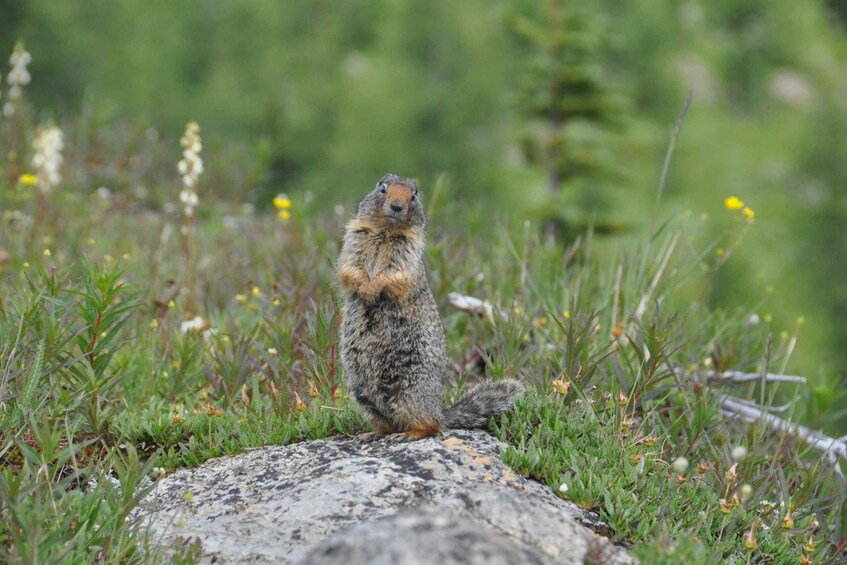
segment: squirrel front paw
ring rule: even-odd
[[[398,273],[392,276],[384,288],[385,293],[390,300],[397,302],[405,302],[411,292],[415,282],[407,275]]]
[[[338,270],[338,278],[341,288],[347,291],[357,293],[369,283],[368,278],[365,272],[355,267],[347,265],[341,265]]]
[[[385,297],[389,301],[401,303],[406,301],[410,294],[415,282],[407,273],[395,272],[388,274],[381,274],[370,281],[368,290],[366,299],[375,300],[381,296]]]
[[[364,301],[369,303],[374,302],[381,296],[382,288],[371,283],[370,284],[366,284],[359,288],[357,291],[358,296]]]

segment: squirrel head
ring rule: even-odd
[[[383,176],[376,185],[373,191],[366,196],[359,206],[358,211],[358,217],[362,219],[366,218],[391,227],[415,226],[424,227],[426,223],[426,218],[420,199],[418,187],[415,180],[388,173]]]

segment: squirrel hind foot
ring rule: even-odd
[[[388,440],[395,442],[401,442],[414,441],[438,435],[442,428],[441,424],[435,421],[426,421],[420,423],[405,431],[389,435]]]

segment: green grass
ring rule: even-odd
[[[42,205],[45,221],[39,222],[32,188],[5,183],[0,194],[4,208],[22,212],[3,216],[0,237],[8,257],[0,266],[0,560],[29,562],[156,561],[143,536],[125,517],[157,478],[176,469],[260,445],[288,443],[365,430],[365,424],[346,396],[336,350],[338,312],[330,281],[341,225],[350,213],[332,214],[335,203],[295,200],[290,222],[214,200],[200,188],[201,208],[185,247],[178,217],[142,195],[101,200],[75,181],[55,190]],[[520,377],[535,385],[512,413],[492,421],[494,432],[511,445],[503,459],[519,472],[548,484],[557,494],[598,512],[619,540],[648,562],[800,562],[804,554],[815,563],[833,559],[847,529],[844,482],[814,450],[784,435],[721,418],[716,395],[726,392],[761,403],[794,400],[792,418],[823,424],[822,399],[837,407],[836,383],[812,393],[799,387],[754,384],[719,390],[704,381],[706,372],[717,368],[756,372],[790,363],[794,332],[746,321],[771,296],[765,290],[748,309],[724,311],[704,298],[751,226],[736,218],[719,241],[703,237],[700,219],[684,215],[668,219],[657,234],[623,243],[586,234],[565,246],[541,243],[532,224],[516,232],[497,226],[482,233],[469,228],[468,213],[443,202],[430,211],[429,275],[444,317],[457,391],[482,377]],[[446,307],[451,290],[487,299],[501,310],[491,322]],[[733,468],[732,449],[743,445],[749,454]],[[682,475],[670,466],[683,455],[691,464]],[[197,548],[179,548],[179,559],[195,559]],[[197,316],[199,328],[184,331],[181,324]],[[755,526],[756,548],[744,545]],[[805,546],[814,533],[814,552]]]

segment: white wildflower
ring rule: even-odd
[[[186,333],[190,331],[199,331],[201,332],[208,328],[207,322],[200,316],[195,316],[193,319],[184,321],[180,324],[180,329],[182,333]]]
[[[560,494],[561,493],[566,495],[569,489],[568,485],[566,483],[562,483],[559,487]]]
[[[753,313],[745,317],[745,325],[752,327],[758,326],[760,322],[760,318],[757,314]]]
[[[33,145],[35,153],[32,160],[32,164],[35,170],[41,192],[46,193],[61,182],[60,168],[63,161],[62,152],[64,146],[63,139],[63,134],[60,128],[56,126],[51,126],[37,130]]]
[[[203,162],[200,156],[202,149],[202,143],[199,125],[195,122],[189,122],[186,127],[185,133],[181,140],[181,145],[183,149],[183,159],[179,161],[177,168],[182,178],[184,188],[180,193],[180,201],[183,205],[185,216],[192,217],[199,201],[195,188],[198,180],[203,171]]]
[[[684,457],[678,457],[672,464],[673,471],[679,475],[684,475],[687,470],[689,466],[689,461]]]
[[[732,448],[731,453],[731,457],[733,461],[737,462],[741,461],[746,458],[747,454],[747,449],[743,446],[739,445]]]
[[[108,188],[104,186],[100,186],[100,187],[96,189],[95,193],[98,198],[106,202],[111,201],[112,197],[112,193]]]
[[[31,62],[31,55],[25,48],[23,43],[19,41],[15,46],[14,50],[9,60],[11,66],[11,70],[7,76],[7,82],[10,86],[7,103],[4,105],[3,112],[6,117],[12,116],[15,112],[23,91],[23,87],[31,82],[31,76],[27,69],[28,64]]]

